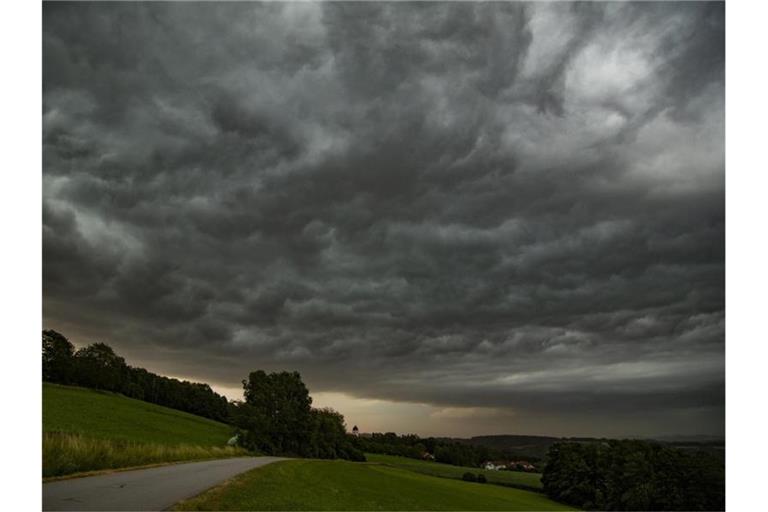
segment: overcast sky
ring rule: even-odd
[[[334,406],[363,431],[390,430],[438,435],[507,433],[620,436],[724,433],[724,4],[682,3],[474,4],[45,4],[43,35],[43,244],[44,326],[61,331],[79,346],[99,340],[111,345],[132,364],[168,375],[207,382],[233,399],[240,396],[239,383],[252,370],[300,370],[318,405]]]

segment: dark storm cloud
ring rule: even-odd
[[[659,427],[677,433],[697,428],[685,411],[705,411],[712,433],[722,432],[724,365],[724,16],[722,3],[541,3],[127,4],[46,4],[44,11],[43,149],[44,153],[44,314],[46,326],[63,330],[79,342],[108,341],[135,363],[232,387],[253,368],[298,368],[314,390],[451,407],[490,407],[544,414],[617,416],[640,410],[663,417]]]

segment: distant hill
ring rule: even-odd
[[[654,437],[653,440],[669,443],[701,443],[712,444],[725,443],[725,438],[722,436],[696,435],[671,435],[669,436],[662,436]]]
[[[523,458],[532,458],[543,459],[547,451],[551,445],[564,439],[555,437],[543,436],[517,435],[487,435],[485,436],[476,436],[466,439],[455,439],[460,442],[489,448],[506,452],[512,456]]]
[[[562,438],[547,436],[513,435],[487,435],[468,438],[453,439],[456,441],[477,446],[483,446],[497,450],[504,451],[514,457],[544,459],[549,448],[554,443],[567,441],[584,443],[601,442],[603,438],[576,437]],[[646,440],[655,441],[677,447],[692,450],[700,450],[713,453],[724,452],[725,441],[722,437],[710,436],[681,436],[661,436]]]
[[[546,436],[516,435],[487,435],[485,436],[475,436],[469,439],[471,443],[492,447],[500,447],[498,448],[511,447],[539,446],[543,444],[550,445],[562,439],[561,438]]]

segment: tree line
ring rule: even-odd
[[[515,460],[521,458],[520,455],[508,450],[492,448],[486,446],[471,444],[451,439],[430,437],[422,438],[414,434],[400,435],[391,432],[387,433],[374,433],[354,439],[354,445],[359,449],[365,452],[400,456],[418,459],[423,459],[426,453],[433,456],[435,461],[458,466],[477,467],[489,460]],[[533,463],[537,462],[536,457],[525,457],[528,461]]]
[[[363,453],[353,445],[347,432],[343,415],[331,409],[311,408],[312,399],[298,372],[282,372],[268,374],[260,370],[251,373],[248,379],[243,381],[244,400],[231,402],[213,391],[208,384],[188,382],[157,375],[142,368],[131,367],[105,343],[95,343],[75,351],[73,344],[61,334],[51,329],[42,333],[42,372],[44,381],[105,390],[230,424],[236,427],[238,443],[249,450],[268,455],[287,455],[328,459],[341,458],[358,461],[365,461]]]
[[[688,451],[652,442],[633,440],[607,440],[599,443],[557,443],[550,447],[547,457],[542,482],[545,493],[555,500],[589,510],[725,510],[725,470],[723,462],[713,455],[700,451]]]
[[[213,391],[208,384],[188,382],[155,374],[144,369],[130,366],[107,345],[103,343],[94,343],[75,351],[73,344],[64,335],[52,330],[45,330],[42,335],[43,352],[42,357],[43,380],[59,384],[74,385],[120,393],[126,396],[168,407],[219,421],[227,421],[229,412],[227,399]]]

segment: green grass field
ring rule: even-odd
[[[226,424],[108,392],[43,383],[43,476],[48,477],[87,471],[128,467],[159,463],[243,455],[245,450],[225,446],[234,429]]]
[[[194,498],[177,504],[174,510],[415,510],[575,510],[569,507],[552,501],[538,493],[494,485],[472,483],[424,475],[415,471],[387,466],[377,463],[355,463],[344,461],[295,460],[275,463],[243,474]]]
[[[508,485],[519,485],[538,489],[542,487],[540,473],[530,473],[511,471],[493,471],[476,468],[455,466],[451,465],[419,460],[396,456],[365,453],[368,461],[439,477],[461,479],[464,472],[471,472],[475,474],[484,474],[489,483]]]
[[[43,388],[43,432],[66,432],[104,439],[119,439],[130,441],[166,444],[192,444],[202,446],[224,446],[232,434],[233,428],[228,425],[205,418],[109,392],[44,383]]]

